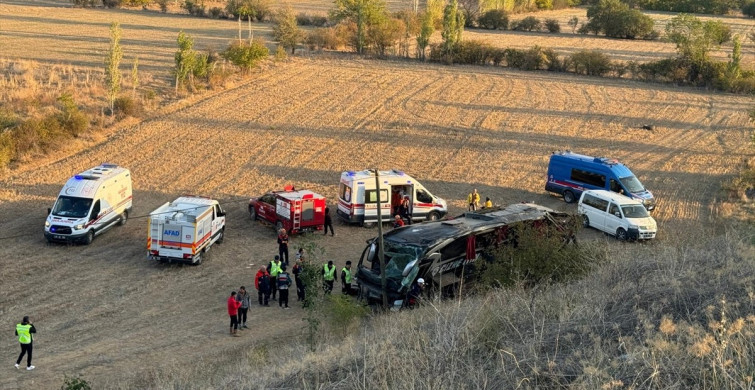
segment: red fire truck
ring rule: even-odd
[[[273,191],[256,198],[249,199],[249,213],[252,220],[261,219],[274,225],[277,231],[284,227],[289,234],[312,230],[322,230],[325,219],[326,197],[307,190],[297,190],[290,185],[285,187],[283,191]]]

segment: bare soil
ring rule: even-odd
[[[738,160],[752,155],[747,114],[753,103],[751,97],[628,81],[487,68],[420,65],[416,63],[316,57],[294,59],[278,65],[225,92],[205,95],[192,104],[176,106],[160,115],[117,130],[91,148],[60,153],[16,169],[0,178],[0,239],[3,263],[0,267],[0,321],[7,332],[24,315],[31,315],[39,331],[35,343],[35,372],[17,371],[10,364],[18,352],[17,340],[10,336],[0,339],[6,365],[0,369],[0,388],[59,388],[64,375],[80,374],[101,388],[164,366],[201,364],[201,360],[240,346],[245,349],[268,340],[298,338],[303,334],[302,309],[251,308],[251,329],[240,338],[228,338],[225,300],[232,289],[253,284],[254,271],[278,252],[273,230],[247,218],[247,198],[291,183],[323,193],[334,204],[340,171],[373,167],[403,169],[425,184],[431,192],[448,200],[454,214],[462,211],[466,194],[474,187],[498,204],[531,201],[573,212],[575,207],[543,192],[548,155],[559,148],[617,158],[626,163],[659,200],[655,214],[660,232],[657,242],[630,245],[658,245],[684,237],[706,234],[720,227],[718,199],[722,182],[735,174]],[[134,181],[134,214],[127,224],[97,238],[91,246],[47,245],[41,235],[46,211],[69,176],[107,160],[131,168]],[[212,248],[210,257],[199,267],[150,263],[146,258],[146,217],[152,209],[186,192],[219,198],[229,214],[226,242]],[[319,240],[336,264],[359,259],[366,239],[376,235],[376,230],[336,225],[336,236]],[[144,42],[153,34],[164,58],[151,57],[155,68],[170,68],[168,37],[175,37],[177,27],[144,28]],[[67,28],[66,9],[44,13],[28,15],[61,30]],[[605,240],[621,254],[624,246],[590,230],[584,239]],[[4,37],[11,7],[20,7],[16,1],[1,5]],[[197,35],[222,34],[211,26],[195,26]],[[102,54],[83,52],[77,58],[94,63]],[[70,47],[92,48],[72,33]],[[96,24],[106,37],[109,17],[101,16]],[[22,47],[37,47],[14,42],[15,49],[1,48],[23,56]],[[654,132],[640,129],[643,124],[655,125]],[[174,16],[158,16],[168,26]],[[53,32],[42,37],[56,42]]]

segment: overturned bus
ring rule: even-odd
[[[388,301],[397,306],[404,299],[414,281],[421,276],[429,286],[429,291],[446,293],[455,289],[462,280],[476,276],[476,263],[482,259],[492,261],[489,250],[512,241],[515,237],[513,226],[519,223],[528,223],[536,227],[554,224],[560,230],[568,231],[574,217],[530,202],[466,213],[453,219],[415,224],[393,230],[383,235],[384,243]],[[364,250],[358,264],[356,275],[360,296],[369,301],[382,301],[380,264],[377,254],[377,237],[367,241],[368,245]]]

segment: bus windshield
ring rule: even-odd
[[[626,177],[619,179],[625,188],[631,193],[640,193],[645,191],[644,187],[638,179],[634,176],[630,176]]]
[[[88,214],[93,200],[88,198],[84,198],[64,196],[60,196],[57,201],[52,211],[52,215],[70,218],[85,218]]]

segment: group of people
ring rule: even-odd
[[[480,201],[481,197],[476,188],[468,194],[467,199],[468,207],[468,211],[477,211],[480,207]],[[483,209],[492,208],[493,206],[491,199],[487,196],[485,202],[482,207]]]
[[[412,223],[411,208],[411,201],[409,195],[406,194],[405,191],[398,188],[394,188],[391,201],[392,215],[394,215],[394,228],[404,226]]]

